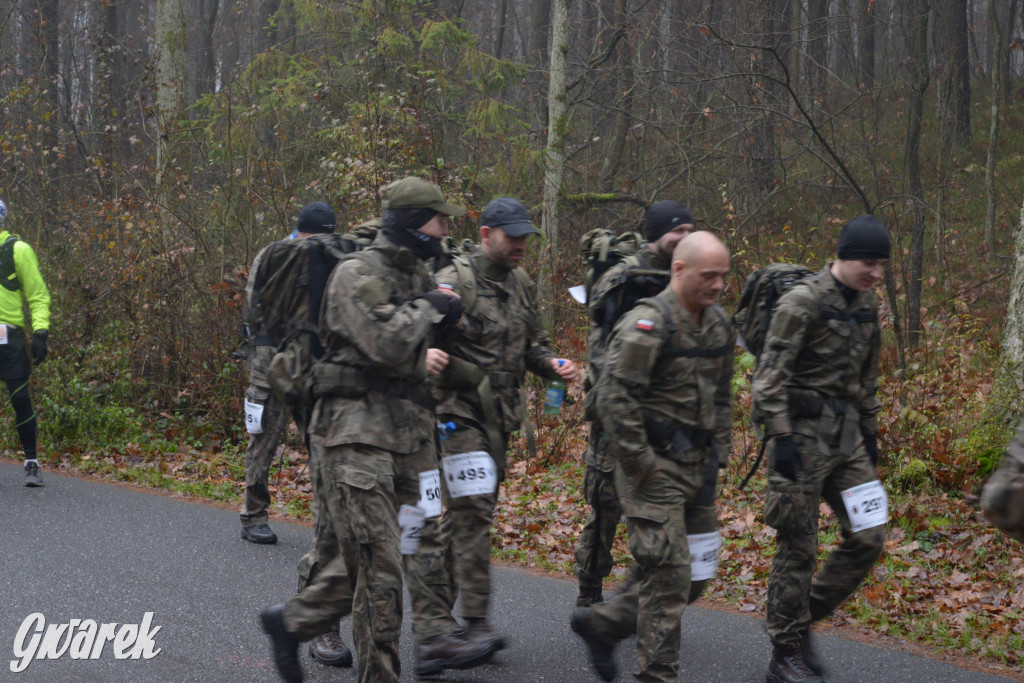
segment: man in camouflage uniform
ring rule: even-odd
[[[245,494],[240,514],[241,524],[241,538],[255,544],[275,544],[278,538],[268,525],[270,498],[268,480],[270,467],[290,418],[294,416],[297,425],[305,437],[304,419],[300,410],[292,411],[272,394],[267,378],[267,372],[276,350],[275,345],[263,328],[263,321],[258,298],[257,273],[271,244],[258,253],[251,266],[246,288],[244,319],[249,328],[250,338],[248,361],[250,380],[246,393],[247,411],[247,426],[250,430],[245,462]],[[336,220],[334,211],[324,202],[313,202],[304,207],[298,216],[297,235],[301,238],[314,234],[334,232]],[[254,405],[262,408],[261,424],[255,424]]]
[[[587,303],[590,326],[588,340],[587,370],[583,388],[588,392],[587,405],[592,406],[596,397],[593,391],[600,373],[609,334],[616,320],[641,298],[657,294],[668,281],[673,250],[679,241],[694,230],[694,220],[688,209],[679,202],[664,199],[648,208],[645,226],[646,246],[635,254],[628,256],[601,276],[592,289]],[[588,447],[584,454],[585,470],[583,484],[584,497],[591,509],[575,550],[575,567],[579,588],[576,604],[581,607],[603,600],[603,579],[610,574],[613,564],[612,549],[618,522],[622,514],[614,484],[614,460],[606,453],[608,439],[590,409],[590,437]]]
[[[480,215],[480,248],[436,273],[438,285],[460,295],[465,303],[465,327],[439,338],[439,347],[450,354],[449,365],[436,382],[444,393],[437,412],[442,423],[453,422],[456,427],[442,444],[445,518],[451,555],[458,559],[453,569],[470,640],[489,643],[493,651],[505,647],[504,639],[497,635],[487,621],[490,593],[490,536],[499,483],[503,480],[509,434],[520,427],[524,416],[519,391],[527,370],[548,379],[574,380],[578,371],[574,362],[554,357],[537,305],[535,289],[527,274],[518,265],[524,254],[528,237],[537,233],[524,206],[516,199],[501,197],[489,202]],[[472,488],[461,486],[467,475],[484,474],[484,480]],[[441,621],[451,621],[450,610],[434,616]]]
[[[854,591],[878,558],[884,546],[887,502],[877,475],[878,360],[880,345],[877,296],[871,290],[882,279],[891,248],[887,229],[871,215],[850,220],[841,230],[836,261],[794,285],[776,304],[752,386],[754,420],[764,426],[770,468],[764,515],[767,523],[775,528],[777,549],[769,575],[766,627],[774,647],[768,675],[770,682],[819,682],[823,666],[811,643],[809,625],[826,617]],[[812,581],[817,558],[819,502],[824,497],[841,524],[843,541]]]
[[[615,461],[615,483],[627,522],[630,545],[638,570],[634,582],[611,600],[575,609],[570,626],[587,643],[593,665],[602,679],[613,680],[617,674],[612,650],[618,641],[636,634],[640,681],[677,681],[681,635],[680,620],[689,598],[692,570],[703,575],[717,563],[718,536],[715,502],[717,472],[726,464],[731,444],[731,382],[736,334],[726,313],[716,303],[730,267],[729,251],[715,236],[702,230],[681,239],[674,252],[669,286],[654,298],[643,300],[619,320],[610,339],[604,367],[597,385],[597,415],[610,438],[607,452]]]
[[[998,467],[982,489],[980,505],[985,515],[993,525],[1009,536],[1024,543],[1024,421],[1018,427],[1016,435],[1008,447]]]
[[[342,553],[317,572],[311,584],[284,603],[262,609],[262,626],[270,637],[277,668],[286,681],[302,680],[297,644],[331,629],[351,603],[360,682],[400,680],[399,636],[402,611],[402,569],[404,563],[415,619],[417,664],[429,662],[433,673],[444,668],[467,668],[484,662],[491,654],[487,648],[453,636],[421,618],[423,602],[434,598],[424,588],[432,579],[422,575],[415,560],[418,549],[439,557],[444,554],[436,524],[429,531],[420,502],[421,476],[437,469],[433,402],[426,385],[427,374],[437,374],[445,367],[447,355],[429,346],[435,330],[445,330],[461,322],[461,301],[450,293],[436,289],[424,262],[440,254],[440,239],[447,233],[442,217],[464,215],[465,209],[446,203],[439,188],[424,180],[408,177],[387,187],[382,229],[371,247],[339,263],[328,282],[321,319],[320,340],[326,352],[313,368],[314,392],[318,399],[310,424],[314,436],[324,439],[314,475],[324,518],[330,520]]]

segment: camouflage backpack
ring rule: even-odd
[[[747,278],[733,319],[738,335],[738,343],[749,351],[756,359],[760,358],[776,304],[783,294],[799,281],[814,273],[804,266],[781,263],[774,263],[754,272]]]
[[[980,506],[987,519],[997,528],[1009,536],[1024,543],[1024,424],[1022,424],[996,470],[982,489]]]
[[[320,311],[326,285],[332,271],[340,260],[372,243],[368,233],[342,235],[327,233],[273,243],[263,258],[256,279],[257,300],[263,324],[263,332],[277,349],[268,369],[267,381],[275,395],[288,406],[310,401],[307,390],[312,365],[323,353],[318,336]],[[358,231],[373,221],[356,226]]]
[[[606,229],[599,228],[588,231],[580,238],[579,245],[585,268],[585,280],[584,284],[587,301],[589,302],[592,288],[604,273],[627,257],[636,253],[645,246],[645,238],[638,232],[627,232],[617,235]]]

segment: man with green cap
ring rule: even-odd
[[[764,514],[765,522],[776,529],[776,550],[769,575],[765,626],[774,648],[766,679],[771,683],[818,683],[824,667],[812,641],[810,624],[825,618],[856,589],[883,551],[888,500],[877,474],[878,363],[881,337],[878,316],[878,298],[872,290],[882,279],[892,249],[888,231],[873,215],[863,215],[846,223],[840,233],[836,260],[798,282],[781,296],[775,307],[752,384],[752,419],[764,427],[770,468]],[[824,499],[837,516],[843,539],[817,574],[819,500]]]
[[[435,382],[444,393],[438,407],[439,421],[454,427],[442,443],[444,515],[451,555],[457,559],[454,570],[470,641],[488,644],[493,651],[506,645],[489,624],[491,531],[499,484],[504,478],[507,445],[511,432],[520,428],[524,415],[519,391],[527,370],[546,379],[574,380],[578,371],[572,361],[555,357],[542,321],[533,283],[519,264],[524,255],[528,237],[538,233],[521,201],[501,196],[487,204],[479,216],[480,247],[436,273],[437,285],[460,296],[465,306],[465,324],[440,336],[438,346],[450,355],[448,365]],[[447,609],[432,616],[442,624],[451,620],[452,594]],[[471,485],[466,485],[466,474],[473,474]]]
[[[438,533],[427,530],[420,483],[437,474],[434,403],[426,384],[427,377],[443,371],[447,355],[431,347],[433,335],[459,324],[463,313],[459,298],[437,288],[424,262],[440,254],[440,240],[447,232],[443,217],[464,215],[465,208],[448,204],[438,186],[418,178],[404,178],[386,188],[382,228],[371,247],[338,263],[328,283],[321,315],[320,340],[325,353],[312,370],[316,402],[309,429],[325,443],[313,473],[324,507],[320,514],[333,525],[342,553],[319,571],[311,584],[282,604],[269,606],[260,611],[263,628],[270,638],[277,668],[285,681],[302,681],[297,645],[332,628],[347,609],[350,593],[359,681],[398,681],[400,676],[399,639],[402,610],[402,568],[404,563],[415,616],[427,583],[414,559],[421,543],[434,549],[441,544]],[[488,648],[449,634],[446,628],[417,619],[415,623],[417,668],[432,673],[448,668],[468,668],[483,663],[490,655]]]

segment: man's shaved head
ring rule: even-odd
[[[673,253],[673,261],[681,261],[688,266],[692,266],[698,261],[711,254],[723,255],[728,259],[730,254],[724,243],[712,233],[707,231],[697,231],[686,236],[677,243]]]
[[[681,305],[699,320],[704,309],[714,304],[725,285],[725,278],[730,268],[730,254],[724,243],[709,231],[697,231],[680,240],[673,253],[671,287]]]

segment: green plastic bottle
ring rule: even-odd
[[[544,413],[550,415],[555,415],[559,414],[566,394],[566,385],[564,381],[559,378],[550,382],[546,394],[545,400]],[[565,359],[558,359],[558,364],[560,367],[565,364]]]

